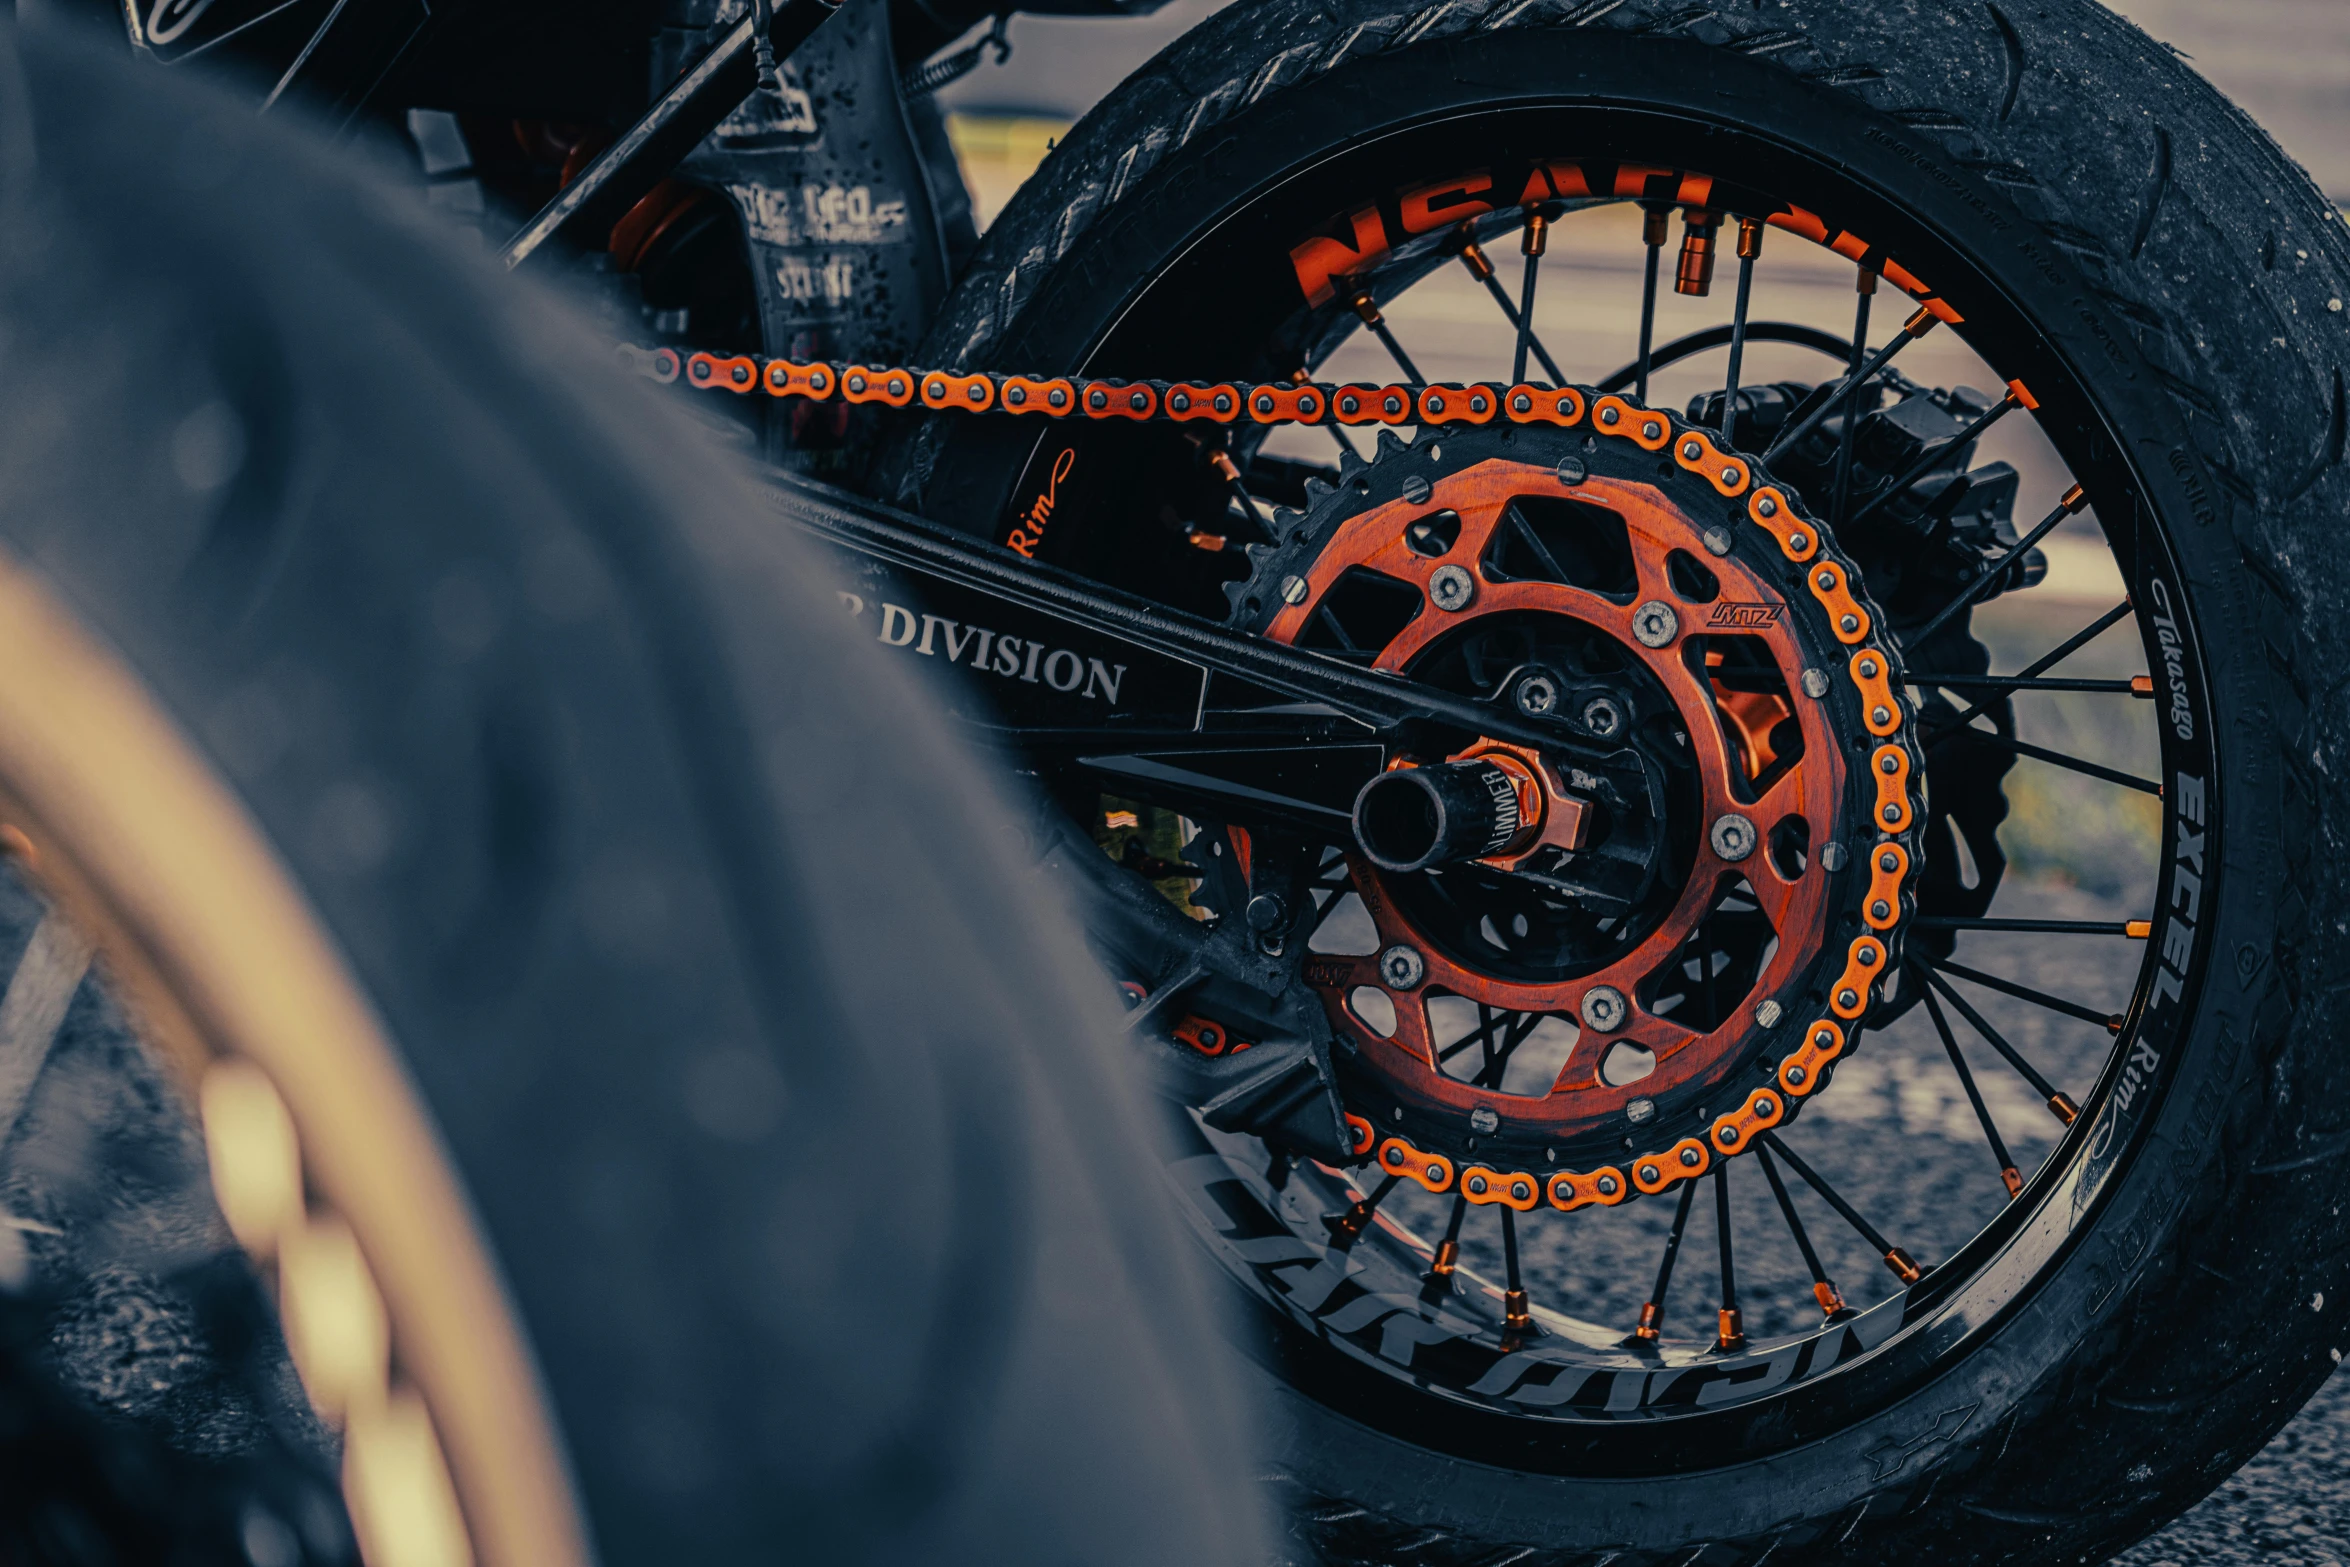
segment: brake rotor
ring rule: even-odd
[[[1399,756],[1366,792],[1344,873],[1377,935],[1372,952],[1312,952],[1303,967],[1334,1022],[1355,1153],[1395,1175],[1475,1201],[1566,1210],[1665,1191],[1745,1148],[1822,1086],[1899,961],[1900,926],[1912,909],[1923,771],[1898,665],[1853,571],[1793,497],[1694,427],[1603,397],[1582,431],[1500,426],[1425,430],[1409,447],[1384,433],[1373,462],[1348,462],[1335,490],[1316,485],[1233,592],[1236,620],[1255,632],[1545,718],[1581,744],[1631,747],[1665,783],[1658,800],[1627,799],[1558,756],[1487,740],[1442,755]],[[1416,863],[1410,851],[1451,831],[1446,799],[1466,801],[1492,836],[1439,862]],[[1562,1065],[1530,1082],[1511,1079],[1506,1058],[1544,1027],[1573,1032]],[[1491,1064],[1473,1072],[1451,1065],[1476,1046]]]

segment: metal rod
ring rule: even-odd
[[[1738,247],[1739,268],[1730,341],[1721,429],[1724,448],[1734,447],[1737,403],[1739,394],[1755,263],[1760,253],[1763,224],[1754,218],[1740,218]]]
[[[1947,960],[1919,958],[1915,961],[1949,975],[1953,975],[2112,1031],[2117,1031],[2121,1021],[2120,1015],[2104,1013],[2083,1005],[2065,1000],[2027,986]]]
[[[1921,647],[1945,624],[1984,595],[1995,582],[2010,561],[2019,559],[2067,517],[2085,508],[2087,502],[2084,488],[2076,483],[2064,496],[2052,512],[2011,548],[1984,564],[1983,572],[1920,630],[1904,635],[1905,645]]]
[[[1763,1144],[1776,1154],[1839,1213],[1866,1241],[1884,1257],[1888,1265],[1905,1284],[1914,1284],[1923,1273],[1901,1248],[1894,1246],[1798,1156],[1772,1131],[1760,1133]]]
[[[1523,268],[1512,375],[1513,384],[1524,382],[1532,336],[1533,312],[1540,262],[1545,250],[1548,218],[1539,206],[1528,210],[1522,237]]]
[[[2011,387],[2007,395],[1973,423],[1942,443],[1930,446],[1887,489],[1853,515],[1851,522],[1856,524],[1866,519],[1914,484],[1951,452],[1978,438],[2008,412],[2021,405],[2019,393]]]
[[[603,249],[610,229],[753,91],[757,84],[753,17],[746,13],[715,46],[674,82],[634,124],[592,161],[513,237],[501,254],[505,267],[516,268],[558,236],[585,249]],[[769,36],[775,55],[785,59],[839,9],[838,0],[785,0],[775,10]]]
[[[1649,385],[1662,248],[1668,235],[1670,208],[1646,207],[1644,211],[1644,237],[1647,247],[1638,354],[1635,402],[1646,407],[1649,397]]]
[[[2056,648],[2035,661],[2019,673],[2019,678],[2036,677],[2095,639],[2131,613],[2131,604],[2125,599]],[[1940,734],[1952,732],[1969,724],[1990,706],[1987,699],[1971,707],[1928,736],[1929,747]]]
[[[1651,1343],[1659,1336],[1667,1294],[1675,1261],[1691,1211],[1695,1189],[1695,1182],[1685,1182],[1666,1242],[1652,1294],[1643,1307],[1634,1337]]]
[[[1795,1207],[1791,1196],[1766,1145],[1757,1144],[1755,1151],[1793,1238],[1813,1279],[1815,1296],[1826,1316],[1832,1319],[1846,1309],[1842,1296],[1825,1269]]]
[[[2012,1199],[2020,1195],[2022,1184],[2020,1173],[1996,1127],[1987,1106],[1932,990],[1923,991],[1923,1000],[1982,1129],[2000,1167],[2002,1179]]]

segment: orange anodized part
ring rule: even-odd
[[[1786,1105],[1781,1095],[1773,1089],[1766,1087],[1754,1091],[1739,1110],[1717,1118],[1710,1132],[1711,1139],[1717,1149],[1725,1155],[1737,1153],[1747,1147],[1756,1133],[1777,1125],[1786,1115]]]
[[[1460,1176],[1460,1195],[1473,1205],[1501,1204],[1521,1212],[1531,1211],[1538,1205],[1540,1186],[1535,1177],[1525,1173],[1496,1171],[1480,1165],[1471,1165]]]
[[[1006,412],[1042,414],[1054,418],[1065,418],[1076,410],[1078,394],[1075,384],[1066,378],[1037,379],[1021,376],[1006,376],[1001,379],[1000,405]]]
[[[1824,1317],[1833,1318],[1848,1308],[1837,1286],[1831,1281],[1821,1280],[1814,1283],[1815,1298],[1823,1312]]]
[[[1172,1027],[1171,1032],[1176,1039],[1205,1055],[1215,1056],[1243,1051],[1250,1048],[1250,1042],[1234,1038],[1222,1024],[1194,1015],[1186,1015]]]
[[[1823,1019],[1811,1025],[1801,1046],[1782,1062],[1778,1075],[1780,1084],[1790,1096],[1803,1097],[1815,1091],[1820,1084],[1822,1068],[1840,1056],[1847,1040],[1841,1028],[1834,1021]]]
[[[1828,611],[1833,631],[1839,640],[1849,645],[1858,643],[1868,635],[1871,624],[1868,614],[1851,595],[1843,568],[1832,562],[1823,562],[1807,570],[1806,581],[1813,594]]]
[[[1349,1135],[1350,1151],[1359,1156],[1368,1155],[1376,1138],[1375,1129],[1367,1118],[1348,1112],[1345,1119]]]
[[[1674,457],[1682,468],[1701,474],[1724,497],[1733,498],[1745,492],[1752,480],[1746,462],[1720,452],[1705,432],[1692,427],[1684,430],[1675,443]]]
[[[1873,820],[1876,826],[1885,833],[1896,834],[1907,830],[1911,823],[1908,789],[1910,762],[1908,752],[1898,745],[1883,745],[1872,754],[1869,768],[1878,788]]]
[[[1623,437],[1650,451],[1661,450],[1672,438],[1671,420],[1665,415],[1652,410],[1642,409],[1618,396],[1609,395],[1598,398],[1593,405],[1593,421],[1600,433]]]
[[[1697,1138],[1685,1138],[1664,1153],[1646,1156],[1634,1161],[1631,1174],[1635,1184],[1643,1193],[1653,1196],[1682,1181],[1697,1178],[1710,1169],[1711,1157],[1706,1144]]]
[[[1879,976],[1885,961],[1885,947],[1875,936],[1862,936],[1851,942],[1846,968],[1830,992],[1830,1009],[1847,1020],[1858,1018],[1867,1008],[1870,987]]]
[[[1551,1177],[1547,1186],[1547,1199],[1554,1208],[1566,1213],[1591,1205],[1613,1206],[1628,1199],[1631,1189],[1624,1172],[1617,1167],[1607,1166],[1586,1174],[1561,1171]]]
[[[763,379],[765,390],[772,396],[802,396],[819,399],[829,398],[838,388],[830,366],[819,363],[802,364],[784,359],[775,359],[768,362]]]
[[[1478,862],[1505,871],[1515,870],[1546,844],[1571,852],[1584,848],[1588,837],[1590,811],[1584,799],[1570,792],[1564,778],[1533,748],[1485,738],[1447,761],[1484,760],[1500,768],[1510,779],[1519,800],[1520,833],[1501,853],[1481,858]]]
[[[1339,424],[1356,425],[1379,423],[1402,424],[1410,422],[1414,416],[1415,401],[1413,388],[1403,385],[1380,386],[1349,384],[1336,387],[1331,393],[1334,416]]]
[[[697,352],[686,360],[686,379],[696,387],[727,390],[742,393],[756,389],[761,381],[757,364],[748,356],[723,357]]]
[[[992,378],[984,373],[962,376],[933,370],[922,377],[921,398],[925,406],[935,409],[957,409],[976,412],[992,407],[995,396],[995,386]]]
[[[1808,561],[1816,554],[1819,544],[1816,532],[1803,524],[1790,507],[1784,494],[1775,487],[1764,486],[1755,490],[1749,498],[1748,511],[1753,520],[1777,539],[1786,558],[1798,562]]]
[[[1096,419],[1123,418],[1133,420],[1148,420],[1156,410],[1157,398],[1155,391],[1146,385],[1115,380],[1097,380],[1087,384],[1081,396],[1081,407],[1088,417]]]
[[[906,407],[916,396],[912,374],[902,369],[876,368],[851,364],[842,373],[843,394],[850,403],[880,403],[894,407]]]
[[[1439,426],[1456,423],[1480,425],[1494,421],[1501,409],[1502,390],[1494,385],[1433,384],[1424,388],[1419,395],[1418,404],[1421,423]]]
[[[1852,675],[1863,696],[1863,720],[1870,733],[1882,739],[1898,731],[1901,726],[1902,712],[1889,683],[1889,661],[1878,649],[1864,648],[1853,655],[1850,665]]]
[[[1390,1136],[1380,1146],[1377,1162],[1384,1172],[1407,1177],[1432,1193],[1442,1193],[1452,1186],[1455,1173],[1453,1164],[1446,1156],[1421,1150],[1401,1136]]]
[[[1206,420],[1222,424],[1234,423],[1241,415],[1243,392],[1231,383],[1205,384],[1184,382],[1168,386],[1163,403],[1169,418],[1183,422]]]
[[[1565,427],[1577,424],[1587,410],[1582,394],[1571,388],[1554,388],[1522,383],[1509,388],[1504,398],[1505,413],[1514,424],[1545,423]]]
[[[1863,911],[1864,919],[1871,928],[1882,931],[1892,928],[1899,920],[1901,886],[1908,869],[1908,857],[1901,845],[1888,840],[1877,845],[1870,853],[1871,885]]]
[[[1328,393],[1311,382],[1299,385],[1259,385],[1250,393],[1247,406],[1250,417],[1260,423],[1294,422],[1311,424],[1321,421],[1329,410]]]

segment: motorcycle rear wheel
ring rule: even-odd
[[[2304,175],[2177,60],[2096,5],[2066,3],[1924,21],[1894,7],[1802,0],[1773,7],[1616,3],[1324,7],[1269,0],[1232,8],[1158,58],[1085,119],[999,219],[930,339],[923,362],[1050,373],[1275,379],[1331,349],[1334,305],[1294,261],[1317,236],[1360,256],[1360,275],[1410,281],[1406,204],[1469,169],[1527,168],[1548,158],[1703,173],[1825,215],[1936,288],[1972,349],[2037,394],[2039,424],[2091,497],[2127,586],[2158,689],[2163,832],[2128,1017],[2072,1129],[2018,1200],[1910,1296],[1893,1336],[1830,1373],[1709,1408],[1540,1420],[1477,1406],[1297,1309],[1204,1218],[1200,1231],[1259,1309],[1251,1348],[1279,1407],[1277,1464],[1304,1548],[1324,1561],[1650,1560],[1871,1559],[1919,1549],[1951,1562],[2103,1557],[2183,1509],[2264,1442],[2332,1369],[2347,1236],[2330,1162],[2343,1140],[2321,973],[2346,891],[2326,842],[2343,809],[2334,726],[2310,701],[2340,651],[2344,566],[2324,542],[2346,502],[2337,316],[2350,279],[2350,235]],[[1061,487],[1046,557],[1222,615],[1224,572],[1120,498],[1171,461],[1130,431],[1111,439],[933,418],[903,438],[880,477],[896,502],[1007,533],[1049,476],[1098,469],[1112,484]],[[1386,1236],[1403,1267],[1426,1243]]]

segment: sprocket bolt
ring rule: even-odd
[[[1409,945],[1398,944],[1385,949],[1380,955],[1377,965],[1382,979],[1391,990],[1406,991],[1417,987],[1426,976],[1426,965],[1422,954]]]
[[[1514,700],[1519,710],[1528,716],[1539,717],[1549,714],[1556,708],[1560,693],[1556,683],[1548,674],[1534,673],[1521,678],[1515,689]]]
[[[1632,629],[1636,640],[1649,649],[1662,649],[1671,643],[1679,633],[1678,617],[1670,606],[1656,599],[1640,604],[1633,614]]]
[[[1702,541],[1709,552],[1717,557],[1728,556],[1734,544],[1733,535],[1725,528],[1718,525],[1706,528],[1702,535]]]
[[[1588,468],[1581,459],[1571,456],[1562,456],[1556,463],[1554,471],[1561,482],[1569,486],[1579,486],[1588,479]]]
[[[1251,928],[1261,932],[1272,932],[1286,925],[1289,911],[1285,900],[1273,893],[1263,893],[1252,897],[1246,906],[1245,917]]]
[[[1726,861],[1737,862],[1751,855],[1757,845],[1758,835],[1754,823],[1742,814],[1730,813],[1717,818],[1711,826],[1709,837],[1716,854]]]
[[[1415,505],[1425,503],[1432,495],[1432,488],[1425,476],[1414,474],[1406,477],[1401,485],[1401,492],[1405,500]]]
[[[1304,603],[1310,591],[1309,584],[1302,576],[1291,575],[1284,578],[1280,585],[1280,593],[1284,602],[1293,606]]]
[[[1814,699],[1824,698],[1828,693],[1831,683],[1825,671],[1815,668],[1807,668],[1802,672],[1801,681],[1802,687],[1806,695]]]
[[[1580,1015],[1585,1025],[1600,1033],[1610,1032],[1623,1025],[1628,1009],[1623,993],[1611,986],[1602,985],[1593,987],[1585,993],[1580,1006]]]
[[[1843,845],[1831,842],[1823,845],[1818,852],[1818,861],[1823,869],[1832,873],[1840,871],[1846,863],[1847,855]]]
[[[1497,1113],[1489,1107],[1481,1106],[1473,1110],[1468,1121],[1473,1132],[1479,1135],[1490,1135],[1499,1129],[1500,1121]]]
[[[1467,607],[1475,597],[1475,581],[1464,567],[1454,564],[1440,567],[1430,576],[1428,587],[1429,600],[1438,608],[1448,612],[1457,612]]]

